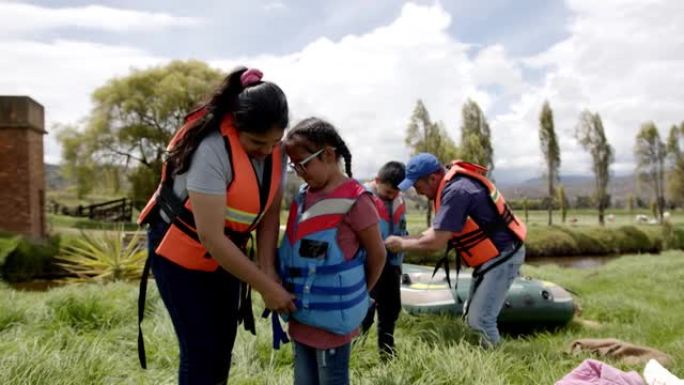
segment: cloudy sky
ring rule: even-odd
[[[45,106],[48,129],[55,123],[77,123],[90,113],[90,93],[112,77],[125,75],[133,68],[144,68],[177,59],[201,59],[224,71],[239,63],[262,68],[266,79],[279,83],[289,97],[293,121],[312,115],[326,118],[336,125],[354,153],[354,172],[361,177],[370,176],[384,161],[409,157],[403,142],[407,122],[417,99],[422,97],[433,119],[443,121],[453,138],[460,138],[461,106],[470,97],[484,109],[492,129],[498,180],[509,181],[536,176],[543,170],[538,138],[538,116],[544,99],[550,100],[562,148],[562,174],[589,174],[589,160],[572,136],[580,111],[587,108],[601,114],[609,140],[616,150],[615,174],[626,174],[633,170],[632,142],[641,123],[653,119],[665,136],[669,127],[684,120],[684,2],[677,0],[495,0],[476,2],[467,0],[406,2],[387,0],[280,1],[276,0],[228,1],[136,0],[105,1],[59,0],[20,2],[0,0],[0,94],[29,95]],[[45,160],[55,163],[60,160],[60,149],[52,133],[46,137]]]

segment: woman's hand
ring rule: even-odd
[[[274,271],[270,274],[259,269],[224,233],[224,226],[225,196],[197,193],[190,191],[189,195],[192,203],[194,216],[200,240],[212,256],[224,269],[243,281],[249,284],[262,295],[267,307],[272,310],[283,313],[289,313],[297,310],[293,302],[295,297],[284,289],[273,277],[275,273],[274,261],[261,260],[260,263]]]
[[[278,313],[290,313],[296,311],[296,307],[294,303],[295,296],[287,291],[278,283],[274,281],[271,281],[260,294],[261,294],[267,308]]]
[[[260,266],[260,269],[270,278],[274,281],[280,284],[282,283],[282,281],[276,270],[273,266],[269,264],[265,264],[265,265]]]

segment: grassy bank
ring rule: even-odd
[[[684,249],[684,227],[671,225],[666,226],[654,225],[626,225],[617,227],[583,226],[576,227],[564,226],[551,226],[532,224],[528,229],[528,237],[526,241],[526,254],[528,258],[543,257],[617,255],[621,254],[658,253],[665,250],[678,249]],[[408,263],[430,264],[442,257],[443,251],[432,254],[410,254],[405,257]],[[410,233],[418,233],[421,229],[412,227]]]
[[[491,352],[479,350],[467,342],[467,334],[460,320],[434,316],[416,317],[402,314],[397,331],[398,359],[389,364],[379,363],[375,347],[375,335],[354,347],[351,367],[353,384],[552,384],[588,356],[573,357],[563,353],[568,344],[576,338],[613,337],[663,350],[674,358],[673,372],[684,377],[684,341],[680,338],[684,325],[684,308],[681,304],[681,294],[684,289],[684,252],[667,252],[647,259],[640,256],[622,257],[594,270],[561,269],[553,266],[538,268],[525,265],[524,274],[554,281],[576,292],[583,311],[582,318],[597,321],[601,326],[595,330],[574,322],[562,330],[515,337],[508,336],[500,349]],[[137,293],[135,284],[119,283],[104,286],[92,285],[67,286],[42,293],[14,291],[6,286],[0,286],[0,383],[9,385],[126,384],[173,384],[176,378],[177,348],[170,321],[154,289],[148,299],[148,314],[145,323],[150,369],[144,372],[137,367],[135,306]],[[277,353],[270,350],[270,324],[259,319],[257,338],[241,331],[235,346],[231,384],[290,384],[292,356],[289,345]],[[623,369],[641,370],[642,366],[625,366],[613,360],[605,361]]]

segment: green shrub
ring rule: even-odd
[[[662,233],[660,227],[639,227],[630,225],[620,227],[618,230],[625,234],[625,238],[622,239],[622,247],[621,252],[633,252],[637,253],[652,252],[660,252],[662,249]]]
[[[4,265],[6,258],[16,249],[19,244],[21,240],[21,236],[4,235],[0,235],[0,266]]]
[[[589,227],[541,226],[533,224],[528,227],[528,236],[526,242],[526,256],[531,257],[564,256],[599,255],[634,253],[657,253],[667,249],[679,249],[684,248],[684,229],[670,225],[658,226],[639,227],[630,225],[617,228],[601,227]],[[405,261],[409,263],[424,264],[432,264],[442,257],[443,251],[431,254],[407,254]]]
[[[0,275],[4,280],[12,282],[17,282],[48,275],[55,273],[58,269],[53,262],[53,258],[59,252],[60,236],[52,236],[45,240],[34,240],[23,237],[13,236],[9,241],[6,236],[0,246]],[[4,260],[1,256],[5,254]]]
[[[528,238],[526,244],[526,253],[530,256],[544,256],[567,255],[577,255],[579,251],[576,240],[570,235],[558,226],[547,227],[535,226],[530,226],[528,230]]]

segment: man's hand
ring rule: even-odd
[[[390,236],[385,239],[385,245],[388,250],[394,253],[397,253],[402,251],[403,247],[403,238],[398,236]]]

